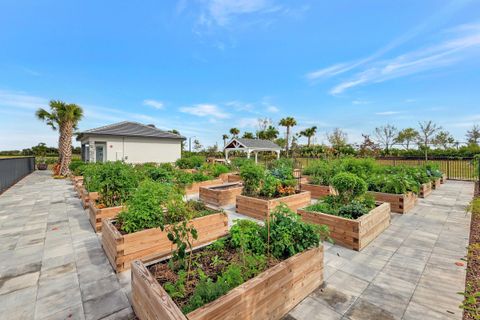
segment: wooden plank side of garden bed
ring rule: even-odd
[[[81,192],[81,194],[82,204],[84,209],[88,208],[90,201],[96,201],[99,197],[98,192],[88,192],[84,187]]]
[[[238,174],[232,174],[228,175],[228,180],[226,180],[230,183],[237,182],[242,182],[242,179],[240,175]]]
[[[101,232],[102,228],[102,224],[103,220],[108,218],[113,219],[117,217],[117,215],[125,208],[122,206],[110,207],[99,209],[94,201],[89,201],[89,219],[92,226],[95,232]]]
[[[409,192],[406,194],[394,194],[378,192],[368,191],[368,194],[372,195],[376,201],[381,202],[386,202],[390,203],[391,207],[391,211],[394,212],[404,214],[411,210],[415,205],[417,200],[417,196],[413,192]]]
[[[421,184],[420,188],[419,197],[421,198],[425,198],[429,196],[432,192],[432,183],[430,182],[422,184]]]
[[[441,181],[440,179],[441,184],[442,184],[446,183],[447,179],[447,175],[446,174],[442,174]]]
[[[133,306],[136,316],[140,319],[146,319],[151,320],[155,319],[176,320],[188,320],[185,316],[162,287],[151,274],[141,261],[136,260],[132,264],[132,284],[131,282]]]
[[[241,194],[243,190],[243,186],[239,184],[235,183],[231,183],[229,184],[225,184],[220,186],[227,186],[229,185],[233,187],[226,189],[213,189],[217,186],[207,187],[200,187],[199,197],[203,202],[219,207],[235,203],[236,196]]]
[[[282,203],[286,204],[290,209],[294,211],[298,209],[306,206],[310,204],[311,200],[310,191],[305,191],[296,194],[280,198],[270,200],[251,197],[240,195],[236,196],[236,212],[242,214],[261,220],[267,219],[273,209]]]
[[[434,179],[436,180],[432,181],[432,187],[434,190],[439,188],[441,184],[441,178],[437,178],[439,179]]]
[[[195,182],[185,188],[185,193],[186,195],[190,195],[194,194],[199,193],[200,186],[201,187],[206,186],[219,185],[223,183],[222,179],[212,179],[214,180],[210,180],[199,182]]]
[[[129,269],[131,262],[138,259],[144,261],[150,261],[170,254],[173,248],[172,243],[168,240],[167,231],[162,231],[158,228],[148,229],[125,235],[120,234],[110,219],[103,220],[103,227],[102,244],[111,263],[115,270],[119,272]],[[198,239],[193,241],[193,245],[197,246],[208,243],[228,234],[228,216],[224,213],[216,213],[214,214],[194,219],[190,223],[197,231],[198,235]]]
[[[307,183],[301,183],[301,190],[304,191],[310,191],[311,193],[311,198],[316,199],[318,199],[326,197],[326,196],[335,194],[333,187],[329,186],[320,185],[316,185]]]
[[[390,225],[390,204],[386,203],[382,203],[367,214],[355,220],[345,218],[333,215],[317,212],[311,212],[304,210],[297,211],[304,221],[315,224],[328,226],[330,231],[330,237],[336,242],[348,248],[359,251],[369,244],[374,239]]]
[[[280,319],[307,296],[323,283],[323,246],[299,254],[284,261],[238,287],[216,300],[186,315],[189,320],[244,319]]]
[[[323,283],[323,246],[305,251],[288,259],[265,271],[256,277],[233,289],[225,295],[190,313],[185,317],[156,280],[140,261],[135,261],[132,265],[132,293],[133,307],[140,320],[148,319],[177,320],[198,320],[241,319],[280,319],[307,296]]]

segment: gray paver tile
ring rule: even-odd
[[[341,319],[342,315],[338,314],[338,313],[322,304],[318,301],[312,298],[308,297],[305,299],[290,312],[290,315],[296,320],[316,320],[314,319],[323,320],[336,320]]]

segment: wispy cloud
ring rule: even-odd
[[[384,111],[382,112],[378,112],[374,114],[382,116],[387,116],[394,115],[402,113],[401,111]]]
[[[0,90],[0,107],[7,108],[15,107],[16,108],[30,109],[34,110],[40,107],[45,107],[49,103],[48,99],[41,97],[30,95],[23,92],[19,92],[7,91]]]
[[[243,128],[253,128],[257,126],[258,124],[258,119],[256,118],[240,118],[237,124],[238,127]]]
[[[143,105],[149,106],[154,108],[158,110],[164,109],[164,104],[163,102],[151,99],[147,99],[143,101]]]
[[[350,79],[340,83],[329,91],[333,95],[341,94],[348,89],[358,86],[374,83],[378,83],[438,68],[449,66],[465,58],[476,49],[480,48],[480,24],[474,24],[472,25],[463,25],[443,33],[451,37],[438,44],[436,44],[403,54],[393,58],[372,63],[365,69],[352,76]]]
[[[359,99],[355,99],[357,100],[353,100],[352,103],[354,105],[364,105],[371,104],[371,101]]]
[[[191,114],[196,116],[203,117],[209,116],[214,118],[223,119],[230,118],[230,115],[221,110],[217,105],[211,104],[199,104],[189,107],[184,107],[180,108],[180,112]]]
[[[279,108],[273,105],[269,105],[268,107],[267,105],[267,112],[273,113],[277,113],[279,112]]]
[[[237,111],[242,111],[253,112],[255,108],[253,104],[251,103],[245,103],[240,101],[234,100],[235,101],[230,101],[224,104],[228,107],[232,107]]]

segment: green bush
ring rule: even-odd
[[[70,171],[75,175],[77,176],[82,174],[83,170],[83,168],[80,168],[85,166],[85,164],[83,161],[79,160],[72,160],[69,166]]]
[[[176,162],[176,166],[181,169],[197,169],[199,168],[205,163],[206,159],[204,156],[193,155],[188,157],[183,157],[177,160]]]
[[[169,205],[181,203],[183,198],[181,193],[172,185],[148,180],[144,180],[132,194],[126,206],[126,210],[119,214],[118,219],[121,226],[121,230],[127,233],[130,233],[145,229],[158,227],[163,229],[164,226],[173,221],[167,221],[166,211]]]
[[[223,164],[215,163],[206,163],[201,166],[200,171],[206,175],[211,176],[216,178],[220,176],[222,174],[230,172],[230,168],[227,166]]]
[[[241,249],[242,251],[257,254],[265,254],[266,250],[266,243],[264,239],[265,235],[263,233],[264,228],[253,221],[241,219],[235,221],[235,223],[230,230],[231,240],[232,247]]]
[[[332,181],[332,185],[337,191],[339,195],[338,196],[343,204],[347,204],[353,200],[365,194],[367,190],[367,185],[365,181],[353,173],[344,172],[340,173],[333,177]]]
[[[258,195],[260,191],[262,185],[262,181],[265,175],[265,169],[262,167],[253,163],[245,163],[240,170],[240,175],[243,181],[244,187],[244,193],[248,195]]]

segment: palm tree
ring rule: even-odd
[[[59,151],[59,159],[58,164],[60,165],[59,174],[65,176],[69,174],[69,165],[71,161],[72,151],[72,142],[73,130],[77,128],[77,124],[83,118],[83,109],[79,106],[75,104],[68,104],[62,101],[53,100],[49,102],[50,112],[40,107],[36,112],[37,118],[43,121],[54,130],[59,130],[59,143],[58,147]]]
[[[314,135],[315,136],[317,128],[318,127],[314,126],[310,128],[308,128],[300,132],[300,135],[306,137],[308,140],[307,144],[309,147],[311,143],[311,139]]]
[[[229,131],[232,136],[232,138],[237,138],[237,137],[240,132],[241,131],[237,128],[231,128],[230,131]]]
[[[298,125],[297,124],[296,120],[292,117],[288,117],[281,119],[279,123],[280,126],[286,127],[286,153],[288,157],[289,151],[289,142],[290,132],[290,128],[296,125]]]
[[[247,139],[253,139],[255,138],[253,133],[249,132],[244,132],[243,136],[242,137],[242,138]]]
[[[224,144],[224,149],[226,146],[226,142],[229,137],[227,134],[223,134],[222,137]]]

